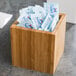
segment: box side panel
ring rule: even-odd
[[[57,30],[55,34],[55,48],[54,61],[54,72],[56,68],[61,57],[64,51],[65,38],[66,26],[66,16],[65,16],[62,21],[59,28]]]
[[[21,66],[29,69],[36,70],[42,72],[50,73],[51,72],[52,74],[53,70],[53,39],[52,41],[53,37],[53,36],[46,33],[35,32],[26,30],[27,31],[23,30],[22,33],[22,53],[23,51],[22,56],[22,65],[24,66]]]
[[[15,30],[17,29],[12,27],[10,31],[11,31],[11,44],[12,56],[12,64],[16,66],[20,66],[21,64],[20,59],[21,61],[20,56],[21,58],[20,52],[20,48],[19,50],[20,44],[20,40],[19,42],[20,38],[19,40],[20,37],[19,36],[21,32],[19,30]]]
[[[29,69],[32,69],[33,65],[32,67],[33,64],[31,62],[31,31],[26,31],[21,29],[20,31],[22,31],[21,40],[22,44],[21,42],[21,55],[22,59],[21,57],[22,66],[21,67]]]
[[[31,34],[30,36],[30,31],[25,31],[21,29],[19,29],[15,27],[16,28],[12,27],[11,30],[11,42],[12,56],[12,63],[14,66],[25,67],[27,66],[29,69],[31,65],[30,64],[30,58],[31,60],[30,55],[31,49],[30,51],[31,48],[30,47],[31,43],[30,45],[30,40],[31,36],[30,38]]]
[[[33,63],[33,69],[37,70],[41,72],[52,73],[53,71],[53,62],[54,60],[53,61],[54,57],[53,59],[54,55],[53,46],[54,48],[53,43],[54,41],[52,40],[54,40],[52,35],[51,35],[44,33],[40,33],[32,32],[31,35],[31,59],[32,57],[31,61],[32,59],[31,63]]]
[[[54,65],[53,66],[54,62],[54,50],[53,52],[54,48],[54,36],[46,33],[37,32],[33,31],[19,29],[17,28],[13,28],[12,26],[11,31],[11,39],[12,55],[12,62],[14,66],[17,66],[29,69],[40,71],[40,72],[53,73],[53,69]]]

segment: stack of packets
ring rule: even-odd
[[[35,29],[39,30],[48,31],[52,32],[56,26],[57,23],[59,19],[59,5],[56,3],[49,3],[45,2],[43,7],[38,5],[33,6],[29,6],[26,8],[24,8],[20,10],[19,11],[20,16],[18,16],[20,17],[16,20],[20,23],[16,25],[19,26],[29,28]]]

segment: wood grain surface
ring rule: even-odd
[[[60,14],[60,19],[54,31],[52,32],[43,31],[32,29],[30,29],[22,27],[21,27],[15,25],[19,22],[14,22],[12,25],[10,29],[11,35],[11,42],[12,58],[12,63],[15,67],[16,66],[29,69],[38,71],[52,74],[54,73],[60,59],[63,53],[64,49],[65,36],[66,24],[66,15],[64,14]]]

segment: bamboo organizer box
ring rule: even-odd
[[[66,15],[64,14],[60,14],[60,19],[54,31],[52,32],[43,31],[32,29],[21,27],[15,25],[19,22],[14,22],[10,28],[11,34],[11,41],[12,57],[12,64],[15,66],[29,69],[38,71],[52,74],[55,72],[56,68],[61,57],[63,53],[64,49],[65,36],[66,26]]]

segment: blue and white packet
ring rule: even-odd
[[[44,10],[45,8],[47,15],[49,13],[52,17],[56,15],[57,13],[59,16],[59,4],[57,3],[46,3],[45,1],[44,6]]]
[[[42,30],[46,30],[44,29],[48,28],[52,21],[52,16],[51,18],[50,14],[48,14],[45,19],[42,25],[41,26]]]
[[[54,30],[59,19],[59,5],[56,3],[44,3],[44,9],[46,10],[46,14],[48,14],[49,13],[52,18],[52,21],[50,25],[48,26],[50,27],[46,26],[49,27],[44,29],[47,30],[48,30],[52,32]]]

